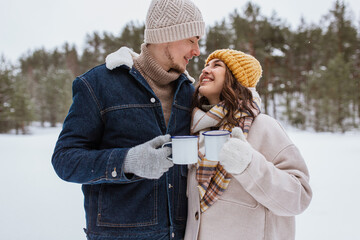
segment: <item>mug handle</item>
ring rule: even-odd
[[[172,142],[167,142],[165,143],[160,147],[163,148],[167,145],[172,145]],[[167,158],[168,160],[173,161],[173,159],[171,157],[167,156]]]

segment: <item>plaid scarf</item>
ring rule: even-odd
[[[194,108],[192,119],[192,127],[191,132],[194,134],[199,133],[199,156],[196,173],[196,177],[198,182],[198,188],[200,195],[200,205],[201,213],[205,211],[212,205],[213,205],[226,189],[230,183],[231,177],[222,166],[219,162],[207,160],[204,154],[204,139],[201,133],[212,127],[217,126],[225,116],[227,112],[227,110],[222,102],[221,102],[210,109],[208,112],[204,112],[198,108]],[[236,118],[238,123],[234,126],[226,123],[222,124],[219,128],[220,129],[232,131],[232,127],[240,127],[243,131],[245,136],[247,137],[252,123],[254,119],[248,111],[239,111],[236,114]],[[256,94],[252,102],[254,107],[250,104],[248,105],[256,117],[260,112],[260,105],[261,101],[257,94]]]

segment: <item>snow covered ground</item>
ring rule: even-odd
[[[57,177],[51,165],[50,159],[60,128],[47,128],[31,127],[31,135],[20,135],[4,134],[0,135],[0,227],[1,239],[8,240],[18,240],[22,239],[35,240],[73,240],[86,239],[82,229],[85,225],[85,218],[83,210],[83,199],[80,185],[64,182]],[[360,133],[335,134],[327,133],[317,133],[289,130],[289,135],[299,148],[307,162],[311,176],[311,183],[314,193],[313,200],[309,208],[302,214],[297,217],[297,240],[337,240],[342,239],[349,240],[360,239],[359,226],[360,204],[360,181],[357,176],[360,170]]]

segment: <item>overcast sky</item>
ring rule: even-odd
[[[25,0],[0,0],[0,54],[13,63],[23,54],[43,47],[48,50],[52,50],[56,47],[60,47],[66,42],[73,44],[81,51],[87,34],[96,31],[100,33],[106,31],[118,36],[125,24],[132,20],[143,23],[150,0]],[[319,23],[321,17],[329,12],[336,0],[250,0],[260,6],[261,14],[270,17],[275,10],[278,17],[287,22],[294,28],[298,26],[302,15],[308,23]],[[193,0],[200,9],[207,24],[211,25],[227,17],[237,8],[241,13],[247,1],[237,0]],[[356,20],[354,24],[359,25],[360,0],[344,0]]]

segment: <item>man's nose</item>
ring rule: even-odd
[[[193,48],[192,53],[193,56],[199,56],[200,55],[200,51],[199,46],[197,43],[196,46]]]

